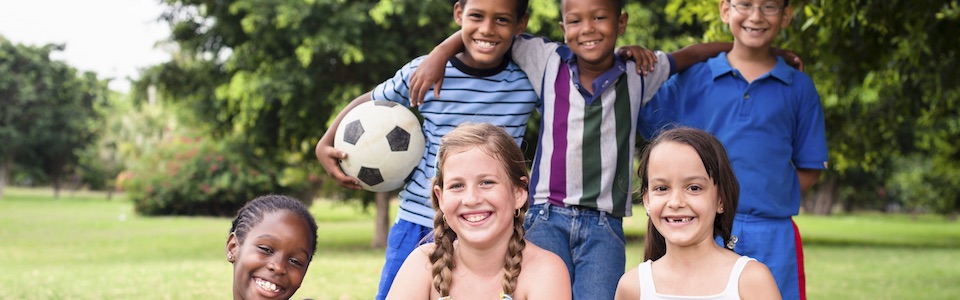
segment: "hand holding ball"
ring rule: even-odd
[[[365,190],[377,192],[391,191],[401,187],[422,158],[425,148],[425,141],[418,118],[407,108],[397,103],[388,101],[370,101],[357,106],[345,115],[337,129],[334,148],[347,153],[347,158],[340,161],[340,166],[344,173],[359,180],[361,185]]]

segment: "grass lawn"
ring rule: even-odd
[[[108,201],[102,193],[65,193],[56,200],[50,190],[8,188],[0,207],[0,299],[228,299],[231,294],[231,266],[224,258],[224,244],[231,220],[226,218],[169,217],[141,217],[133,213],[131,204],[120,196]],[[804,236],[809,299],[955,299],[960,292],[960,222],[946,222],[935,216],[925,216],[916,221],[900,215],[861,214],[831,217],[801,216],[796,220]],[[374,296],[384,252],[367,246],[372,236],[373,212],[363,212],[358,205],[319,201],[310,208],[319,222],[319,248],[304,283],[294,299],[370,299]],[[625,219],[625,229],[632,238],[627,250],[628,269],[640,262],[641,247],[637,237],[642,236],[646,220],[639,209],[633,217]]]

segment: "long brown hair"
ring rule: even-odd
[[[726,213],[718,213],[715,217],[713,235],[722,237],[724,245],[730,241],[732,228],[737,207],[739,194],[739,185],[734,173],[732,165],[722,144],[712,135],[702,130],[684,127],[679,127],[662,132],[647,145],[641,154],[638,175],[641,181],[639,189],[641,196],[645,195],[649,187],[648,168],[651,150],[662,143],[673,142],[691,146],[699,155],[708,175],[718,187],[718,196]],[[655,227],[652,221],[648,219],[647,230],[644,246],[644,260],[656,260],[666,254],[666,243],[664,237]]]
[[[524,157],[515,140],[500,127],[484,123],[464,123],[443,137],[437,155],[436,175],[433,181],[433,186],[443,188],[443,168],[448,157],[473,147],[478,147],[500,161],[513,187],[527,189],[529,185],[522,178],[528,176]],[[448,296],[453,278],[452,271],[455,266],[453,255],[454,250],[453,243],[457,235],[446,222],[436,194],[432,192],[431,199],[435,213],[434,222],[434,238],[435,248],[429,256],[432,265],[433,285],[441,296]],[[516,287],[521,268],[522,252],[525,247],[523,222],[525,214],[529,207],[529,202],[525,202],[516,213],[514,220],[514,228],[504,263],[503,293],[512,294]]]

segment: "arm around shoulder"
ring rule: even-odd
[[[675,70],[671,73],[674,73],[682,71],[697,63],[705,61],[712,57],[716,56],[722,52],[729,52],[732,48],[732,43],[726,42],[714,42],[710,43],[706,43],[690,45],[671,53],[676,63]]]
[[[638,269],[634,268],[623,275],[621,277],[618,284],[615,296],[615,300],[635,300],[640,298],[640,291]]]
[[[427,244],[419,247],[412,252],[406,259],[399,270],[386,298],[387,299],[429,299],[432,287],[432,277],[431,264],[428,256],[435,244]]]
[[[756,261],[751,261],[746,266],[743,271],[739,280],[739,286],[740,298],[745,300],[754,299],[783,299],[771,272],[764,264]]]

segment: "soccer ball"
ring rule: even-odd
[[[376,192],[392,191],[401,187],[408,179],[413,170],[419,163],[425,151],[425,139],[418,119],[409,109],[397,103],[389,101],[369,101],[355,107],[345,115],[336,131],[335,148],[347,153],[347,158],[340,161],[340,166],[344,173],[359,180],[363,189]]]

